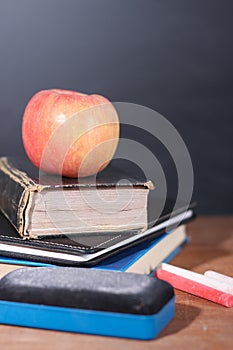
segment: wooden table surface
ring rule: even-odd
[[[233,308],[230,309],[200,298],[188,294],[180,291],[176,291],[176,313],[175,317],[156,339],[151,341],[140,341],[69,333],[0,325],[0,349],[5,350],[15,349],[19,350],[58,349],[64,349],[68,350],[75,349],[89,350],[106,349],[116,350],[123,349],[132,350],[143,349],[205,349],[233,349]],[[202,273],[208,269],[213,269],[219,272],[233,276],[233,217],[201,217],[187,225],[188,233],[191,237],[191,241],[172,262],[175,265],[193,270]]]

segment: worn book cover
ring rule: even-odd
[[[44,236],[53,236],[83,233],[131,231],[142,232],[147,229],[147,199],[149,190],[153,188],[153,184],[141,175],[127,173],[114,162],[96,177],[89,177],[76,179],[64,178],[43,174],[39,177],[39,171],[28,162],[23,162],[2,156],[0,160],[0,208],[3,213],[23,238],[36,238]]]

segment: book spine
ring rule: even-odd
[[[8,162],[7,158],[1,158],[0,161],[0,208],[2,212],[16,229],[22,237],[27,235],[25,228],[25,213],[29,201],[30,193],[34,184],[30,179],[26,177],[24,173],[17,171],[17,169],[11,167],[9,162]]]

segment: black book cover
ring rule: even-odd
[[[163,199],[156,198],[156,190],[151,192],[155,198],[155,201],[150,201],[150,195],[148,204],[149,222],[150,224],[147,231],[140,233],[133,231],[116,232],[113,236],[112,232],[103,232],[79,234],[70,236],[66,235],[54,237],[50,236],[41,238],[34,240],[23,239],[10,222],[1,212],[0,215],[0,255],[8,257],[61,265],[83,266],[96,264],[108,257],[145,241],[153,239],[159,236],[165,232],[192,219],[195,215],[194,209],[195,202],[188,206],[184,203],[180,203],[179,208],[173,213],[175,201],[166,199],[164,207],[160,217],[155,219],[150,217],[153,212],[153,206]],[[138,174],[134,167],[131,169],[133,174],[131,177],[127,169],[126,173],[121,170],[116,171],[117,167],[115,162],[112,166],[108,166],[97,178],[97,183],[100,186],[115,186],[117,182],[123,178],[130,181],[133,185],[147,188],[153,185],[143,177],[143,173]],[[89,186],[96,183],[89,178],[82,179],[79,183],[73,179],[62,178],[62,186],[72,187],[77,186]],[[26,165],[32,168],[27,170],[31,177],[27,176],[22,180],[29,186],[33,186],[39,183],[37,179],[38,174],[38,170],[28,164]],[[47,186],[52,187],[57,185],[56,176],[47,177],[46,175],[45,180],[49,179],[49,183],[44,182],[42,186]],[[6,160],[11,170],[13,166],[12,160]],[[25,169],[25,165],[21,168],[14,163],[14,169]],[[14,197],[17,203],[18,198]],[[124,186],[124,181],[120,184]],[[15,193],[13,190],[13,197]]]
[[[191,204],[188,210],[184,210],[182,205],[179,211],[171,217],[171,212],[166,211],[171,207],[172,200],[167,202],[170,203],[166,205],[163,212],[158,221],[144,233],[135,234],[135,232],[129,231],[124,233],[120,232],[113,236],[112,233],[104,233],[74,236],[70,237],[66,236],[62,237],[48,237],[35,240],[26,240],[19,237],[18,233],[4,216],[0,212],[0,255],[8,257],[61,265],[82,266],[94,265],[108,257],[116,254],[130,247],[136,246],[138,244],[158,237],[168,230],[172,230],[177,224],[180,225],[189,221],[195,217],[195,210],[194,212],[195,203]]]

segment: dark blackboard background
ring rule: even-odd
[[[232,159],[233,139],[233,48],[232,44],[233,20],[233,1],[201,0],[188,1],[110,0],[1,0],[0,5],[0,114],[1,118],[0,141],[0,155],[8,154],[20,156],[24,153],[21,138],[21,118],[27,101],[37,91],[46,88],[58,87],[72,89],[88,93],[100,93],[114,101],[131,102],[147,106],[156,110],[168,118],[179,131],[187,145],[192,158],[195,174],[195,185],[194,194],[199,203],[199,212],[211,214],[233,213],[232,197],[233,193],[233,164]]]

